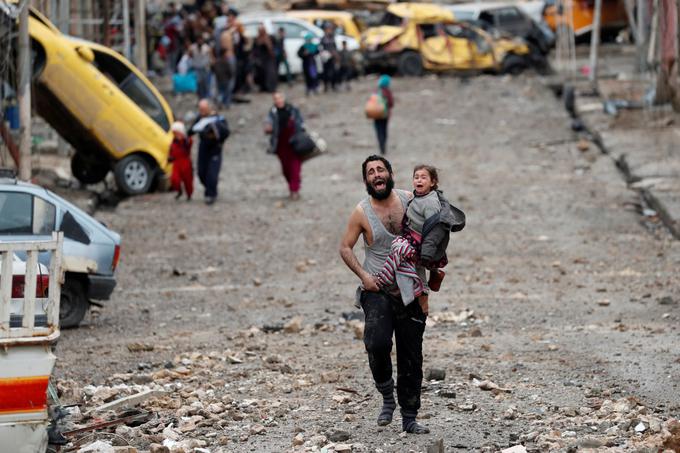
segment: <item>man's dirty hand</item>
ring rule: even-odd
[[[378,281],[376,277],[372,275],[368,275],[362,279],[362,284],[364,288],[364,290],[374,292],[378,292],[380,289],[378,285]]]

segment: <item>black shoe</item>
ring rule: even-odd
[[[206,197],[205,200],[205,204],[207,205],[211,205],[215,203],[215,197]]]

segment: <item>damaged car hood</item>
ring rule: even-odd
[[[390,41],[404,32],[404,28],[396,26],[379,26],[377,27],[372,27],[365,31],[362,38],[362,47],[371,49],[384,44]]]

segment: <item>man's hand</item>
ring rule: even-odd
[[[378,280],[375,276],[368,274],[366,277],[362,278],[362,283],[364,290],[372,292],[376,292],[380,291],[380,289],[378,285]]]

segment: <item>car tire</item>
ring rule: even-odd
[[[92,159],[87,159],[81,153],[76,153],[71,160],[71,170],[74,177],[83,184],[95,184],[103,181],[110,170],[110,167],[108,163],[97,162]]]
[[[423,64],[421,55],[416,52],[412,51],[406,51],[400,55],[397,66],[399,74],[403,76],[421,76],[423,73]]]
[[[524,71],[527,67],[526,61],[524,57],[514,54],[507,54],[503,60],[501,67],[501,73],[506,74],[517,75]]]
[[[60,307],[60,328],[70,328],[77,327],[84,318],[89,307],[89,303],[86,297],[83,286],[81,282],[72,278],[67,277],[61,288]]]
[[[126,157],[117,163],[114,170],[117,187],[122,192],[128,195],[135,195],[147,193],[151,189],[155,175],[149,162],[140,154],[134,154]]]

